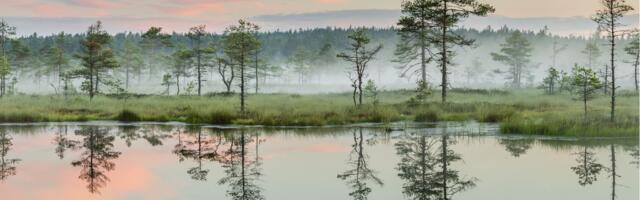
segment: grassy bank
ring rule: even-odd
[[[200,97],[190,96],[147,96],[133,97],[126,100],[103,96],[99,96],[90,103],[87,97],[79,96],[66,98],[58,96],[11,96],[0,99],[0,122],[38,122],[61,121],[111,120],[128,121],[177,121],[193,123],[224,124],[253,124],[277,126],[336,125],[366,122],[388,122],[406,120],[423,122],[430,121],[457,121],[476,120],[482,122],[500,122],[503,133],[588,136],[638,136],[638,95],[623,95],[618,98],[618,117],[614,123],[609,122],[608,115],[609,98],[602,96],[591,101],[589,114],[584,116],[581,104],[568,95],[549,96],[535,90],[506,92],[502,91],[468,90],[454,90],[450,95],[450,103],[441,104],[435,95],[424,104],[418,105],[407,103],[413,93],[409,91],[389,91],[380,93],[380,104],[375,106],[368,104],[359,109],[353,107],[350,94],[318,94],[308,95],[286,94],[267,94],[249,95],[248,100],[248,113],[243,116],[238,114],[238,97],[233,95],[212,95]]]

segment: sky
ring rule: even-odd
[[[185,32],[189,27],[199,24],[206,24],[211,31],[221,31],[227,26],[242,18],[247,19],[258,19],[265,16],[297,15],[301,14],[351,10],[399,10],[402,0],[134,0],[0,0],[0,17],[16,25],[20,34],[25,34],[36,32],[47,34],[61,31],[74,32],[80,32],[92,22],[99,19],[105,21],[105,27],[114,31],[121,31],[125,30],[140,31],[152,26],[160,26],[169,31]],[[593,14],[600,6],[599,0],[481,0],[481,2],[489,3],[495,6],[496,10],[495,16],[515,18],[548,17],[571,17],[578,16],[587,17]],[[361,25],[361,21],[350,20],[347,15],[341,25],[352,23]],[[384,25],[389,22],[375,22],[368,20],[369,25]],[[637,9],[639,4],[637,0],[632,0],[627,2]],[[290,28],[298,25],[287,26],[274,25],[269,28]]]

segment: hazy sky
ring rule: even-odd
[[[218,30],[240,18],[248,18],[259,15],[290,14],[343,10],[366,9],[399,9],[402,0],[0,0],[0,17],[11,18],[31,19],[31,23],[46,23],[61,22],[60,26],[64,26],[62,22],[83,19],[101,19],[112,22],[130,29],[141,29],[150,25],[163,26],[169,29],[178,31],[194,24],[206,24],[212,29]],[[599,0],[482,0],[497,7],[495,15],[513,17],[548,17],[591,16],[599,7]],[[638,0],[630,0],[629,3],[638,9]],[[61,31],[70,27],[59,27]],[[54,24],[44,24],[45,28]],[[108,29],[109,24],[105,24]]]

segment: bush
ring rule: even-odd
[[[117,120],[123,122],[132,122],[141,121],[141,117],[137,114],[134,112],[130,110],[124,109],[114,118]]]

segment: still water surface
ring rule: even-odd
[[[612,199],[639,200],[638,139],[600,139],[578,140],[570,138],[557,138],[506,136],[497,133],[497,126],[492,124],[452,123],[397,125],[394,130],[372,127],[298,128],[294,129],[213,127],[176,124],[119,124],[106,122],[102,123],[83,123],[8,125],[0,125],[0,199],[229,199],[320,200],[365,199],[381,200],[424,199],[486,200],[514,200],[567,199],[598,200]]]

